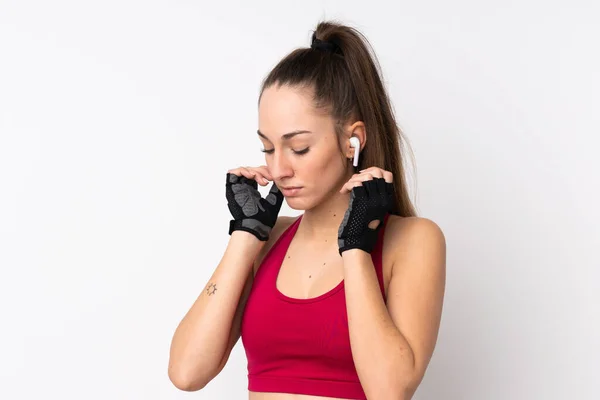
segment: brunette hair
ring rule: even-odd
[[[311,90],[316,109],[329,113],[336,122],[336,132],[340,138],[343,125],[350,120],[360,120],[364,122],[367,135],[367,140],[359,158],[358,169],[374,166],[393,172],[395,196],[392,213],[403,217],[416,216],[416,210],[409,196],[403,161],[403,147],[410,145],[396,122],[391,102],[382,81],[382,73],[376,56],[366,37],[355,28],[333,21],[321,21],[317,25],[312,37],[311,47],[295,49],[281,60],[263,80],[260,91],[259,102],[264,90],[274,85],[280,86],[285,85]]]

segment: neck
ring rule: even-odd
[[[338,230],[343,220],[345,213],[348,208],[350,197],[350,193],[341,194],[336,188],[329,196],[325,200],[318,205],[305,211],[298,227],[297,234],[307,241],[317,244],[326,244],[337,245]]]

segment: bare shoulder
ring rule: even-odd
[[[386,231],[386,235],[390,234],[391,235],[400,234],[404,235],[408,232],[412,232],[438,235],[444,236],[442,230],[435,222],[430,219],[422,217],[403,217],[395,215],[390,215],[388,221]]]
[[[279,216],[272,230],[266,243],[261,250],[255,260],[253,268],[255,275],[263,260],[271,248],[279,238],[284,231],[299,217],[296,216],[292,217],[288,216]]]
[[[421,217],[402,217],[391,214],[386,225],[385,240],[390,249],[393,254],[394,266],[406,264],[405,261],[411,260],[424,254],[445,258],[446,246],[445,236],[439,225],[430,219]]]

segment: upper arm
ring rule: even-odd
[[[416,387],[422,379],[433,353],[437,339],[440,323],[445,289],[446,267],[446,244],[444,235],[438,225],[426,218],[408,218],[396,226],[392,235],[394,242],[394,259],[387,297],[387,307],[393,322],[410,345],[415,361],[413,383]]]

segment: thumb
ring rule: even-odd
[[[266,201],[273,206],[274,206],[278,212],[283,202],[284,197],[282,193],[274,182],[273,182],[269,192],[266,198]]]

